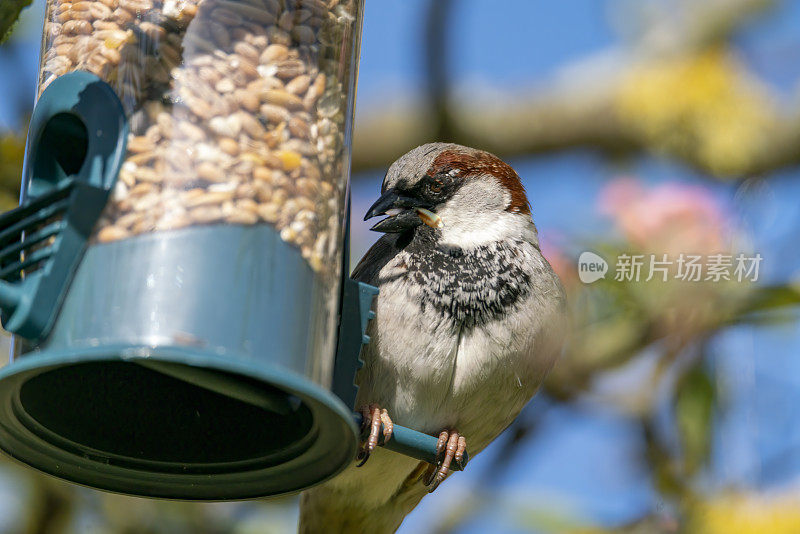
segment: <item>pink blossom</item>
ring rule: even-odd
[[[728,227],[723,209],[709,191],[701,186],[671,182],[647,188],[639,181],[631,177],[622,177],[609,182],[600,194],[600,211],[610,216],[625,238],[638,248],[646,252],[676,254],[709,254],[723,252],[728,235]]]

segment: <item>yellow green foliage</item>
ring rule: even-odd
[[[19,17],[21,10],[29,5],[33,0],[2,0],[0,3],[0,43],[4,41],[8,36],[12,27],[13,27]]]
[[[617,102],[620,118],[644,134],[655,148],[697,160],[718,175],[736,175],[752,161],[760,151],[760,144],[766,142],[775,114],[769,99],[761,88],[748,77],[744,68],[730,51],[720,48],[712,48],[695,54],[642,62],[623,77]]]
[[[794,534],[800,531],[800,499],[796,496],[764,497],[732,494],[734,495],[717,496],[695,506],[689,520],[687,531],[698,534]]]

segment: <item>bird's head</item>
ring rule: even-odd
[[[364,220],[383,215],[389,215],[370,228],[376,232],[399,233],[412,230],[424,224],[434,228],[438,241],[444,244],[465,248],[515,237],[536,241],[536,231],[530,216],[530,205],[517,173],[508,165],[497,157],[487,152],[455,144],[445,143],[430,143],[418,147],[402,156],[391,165],[383,181],[381,197],[368,210]]]

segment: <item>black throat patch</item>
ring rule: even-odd
[[[443,247],[437,244],[434,232],[430,228],[422,227],[417,231],[412,239],[398,240],[408,254],[406,276],[409,282],[420,290],[420,305],[423,312],[430,308],[462,327],[475,327],[502,318],[519,301],[528,295],[534,266],[525,264],[525,256],[519,248],[524,244],[500,242],[483,245],[466,251],[458,248]]]

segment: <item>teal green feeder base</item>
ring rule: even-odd
[[[309,320],[315,309],[334,307],[318,289],[319,281],[295,248],[285,243],[271,227],[219,225],[146,235],[87,248],[47,338],[32,346],[0,372],[0,450],[48,473],[78,483],[115,492],[153,497],[195,500],[243,499],[294,492],[323,481],[347,467],[356,454],[359,430],[348,407],[325,382],[324,362],[318,355],[335,347],[335,336],[323,337]],[[361,341],[348,354],[355,361]]]
[[[188,500],[221,500],[254,498],[298,491],[335,475],[353,459],[358,430],[351,413],[333,394],[294,373],[195,349],[131,346],[46,353],[21,359],[0,372],[0,448],[13,457],[52,475],[84,485],[114,492],[160,498]],[[211,387],[195,385],[213,376]],[[147,384],[149,391],[137,389]]]

